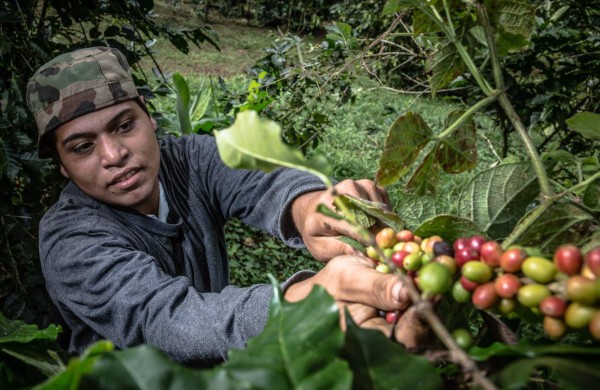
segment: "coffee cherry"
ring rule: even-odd
[[[536,284],[529,285],[525,285],[520,288],[517,294],[517,298],[519,302],[524,306],[529,307],[536,307],[547,297],[551,295],[550,291],[544,285]]]
[[[478,260],[479,258],[479,252],[476,250],[469,247],[466,247],[455,252],[454,256],[459,267],[461,267],[466,263],[472,260]]]
[[[380,261],[380,256],[376,248],[372,246],[368,246],[365,248],[366,256],[375,261]]]
[[[434,254],[434,250],[433,248],[435,243],[439,242],[443,242],[443,239],[439,236],[431,236],[431,237],[424,239],[421,244],[421,250],[425,253],[433,256]]]
[[[472,302],[474,306],[481,310],[489,309],[495,305],[499,300],[499,297],[496,292],[494,286],[494,282],[490,282],[480,285],[473,291],[472,298]]]
[[[421,252],[421,248],[420,245],[413,241],[409,241],[404,243],[403,248],[402,250],[411,253],[419,253]]]
[[[474,291],[475,289],[479,284],[475,282],[473,282],[469,280],[465,277],[463,276],[461,276],[459,280],[464,289],[470,292]]]
[[[387,264],[383,263],[379,263],[376,267],[375,270],[381,273],[386,274],[392,273],[390,268]]]
[[[423,265],[430,263],[433,259],[433,256],[428,254],[422,253],[421,256],[421,260]]]
[[[499,276],[495,279],[494,284],[496,291],[499,296],[503,298],[510,298],[514,297],[517,293],[522,284],[520,280],[517,276],[513,274],[507,273]]]
[[[457,272],[458,268],[458,267],[454,258],[448,255],[440,255],[435,258],[435,261],[447,267],[453,275]]]
[[[482,262],[473,260],[467,262],[462,266],[461,271],[462,275],[469,280],[473,282],[480,283],[484,283],[490,280],[492,276],[492,269],[486,264]]]
[[[500,264],[500,259],[503,252],[502,248],[500,244],[494,241],[488,241],[482,245],[480,249],[480,255],[481,261],[487,264],[492,267],[498,267]]]
[[[390,259],[394,252],[392,248],[386,248],[384,249],[383,250],[383,254],[385,259]]]
[[[469,240],[466,238],[458,238],[453,244],[453,248],[455,253],[470,246]]]
[[[527,257],[527,253],[521,248],[510,248],[501,255],[500,261],[500,265],[503,270],[511,273],[515,273],[521,270],[521,267],[524,261]]]
[[[559,339],[564,336],[567,330],[567,325],[563,319],[546,316],[543,321],[544,330],[548,337],[555,339]]]
[[[590,334],[595,340],[600,341],[600,310],[596,310],[590,321],[588,328]]]
[[[559,271],[565,274],[570,275],[574,275],[580,273],[581,269],[583,265],[583,257],[578,247],[574,245],[569,244],[565,244],[556,249],[553,259],[554,263]]]
[[[452,246],[448,243],[444,241],[436,241],[433,246],[434,255],[437,256],[445,255],[449,256],[453,256],[454,252]]]
[[[400,230],[396,235],[397,240],[401,242],[406,242],[413,241],[414,239],[414,233],[409,230]]]
[[[452,278],[449,269],[440,263],[432,262],[422,267],[418,274],[418,285],[421,291],[429,293],[438,294],[446,292],[451,287]]]
[[[390,311],[385,314],[386,323],[391,324],[395,324],[397,321],[398,316],[395,311]]]
[[[587,252],[585,256],[585,263],[596,277],[600,277],[600,246],[596,246]]]
[[[410,254],[409,252],[401,251],[394,251],[391,257],[391,261],[397,266],[395,267],[403,268],[403,264],[404,258]]]
[[[563,316],[566,310],[567,306],[567,301],[556,296],[548,296],[541,301],[540,305],[540,309],[541,313],[547,316],[558,318]]]
[[[454,300],[459,303],[467,303],[471,301],[471,292],[466,290],[459,281],[457,281],[453,284],[452,291],[452,295]]]
[[[582,329],[588,326],[592,318],[596,311],[596,309],[592,307],[583,305],[577,302],[572,302],[574,303],[569,304],[565,312],[565,321],[568,327],[575,329]]]
[[[375,240],[378,246],[383,249],[388,248],[392,248],[397,241],[396,233],[391,227],[387,227],[380,230],[375,236]]]
[[[463,328],[456,328],[452,333],[453,338],[460,348],[466,350],[472,347],[474,343],[473,335],[467,330]]]
[[[597,284],[592,280],[579,275],[570,276],[566,283],[566,294],[568,299],[586,305],[593,305],[596,301],[598,297],[597,294]]]
[[[469,246],[479,252],[482,246],[487,240],[485,237],[477,235],[476,235],[469,238]]]
[[[510,314],[514,312],[517,306],[517,304],[514,299],[508,298],[501,298],[498,304],[498,309],[502,314],[506,315]]]
[[[405,257],[403,263],[403,268],[408,271],[416,271],[420,269],[422,265],[422,261],[421,256],[419,253],[411,253]]]
[[[548,283],[553,280],[557,272],[556,266],[550,261],[544,258],[540,257],[529,257],[525,259],[522,265],[522,271],[524,275],[530,278],[539,283]]]

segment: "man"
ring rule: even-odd
[[[149,114],[133,83],[126,59],[119,51],[106,47],[83,49],[61,55],[40,68],[28,83],[27,101],[39,127],[39,157],[53,157],[60,166],[61,173],[70,180],[57,203],[50,208],[40,223],[40,257],[48,292],[72,331],[69,350],[79,352],[98,339],[110,339],[119,348],[145,343],[159,347],[176,361],[210,364],[224,360],[230,348],[243,348],[249,338],[260,333],[265,324],[272,293],[271,285],[259,285],[243,288],[230,286],[223,226],[228,218],[236,217],[250,225],[264,229],[294,247],[306,246],[317,259],[328,262],[319,273],[299,272],[282,284],[285,298],[290,301],[304,299],[316,283],[325,287],[340,304],[347,306],[356,322],[365,326],[383,328],[383,319],[377,317],[377,310],[405,310],[409,305],[406,291],[396,277],[376,273],[370,261],[352,254],[352,249],[335,238],[341,235],[356,237],[350,226],[315,212],[318,203],[331,204],[331,197],[315,177],[295,170],[280,169],[268,174],[257,171],[231,170],[220,161],[212,136],[165,137],[158,142],[155,135],[156,122]],[[386,193],[369,181],[344,181],[337,186],[338,191],[380,202],[388,202]],[[414,312],[409,310],[395,331],[395,338],[412,347],[424,331]]]

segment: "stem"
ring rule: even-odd
[[[501,243],[503,250],[509,247],[518,240],[518,238],[530,228],[534,221],[536,221],[554,202],[558,198],[547,198],[546,200],[528,214],[527,214],[523,223],[519,223],[506,239]]]
[[[490,95],[483,99],[472,106],[459,118],[446,129],[438,135],[438,138],[443,138],[447,136],[477,111],[490,104],[497,98],[501,91],[496,90]]]
[[[442,29],[443,33],[447,36],[456,49],[459,55],[484,93],[489,96],[492,93],[493,89],[485,78],[481,74],[475,63],[462,44],[457,38],[453,30],[443,20],[433,5],[429,7],[421,6],[418,8],[423,12]]]
[[[527,130],[506,94],[501,65],[499,58],[497,54],[495,39],[493,33],[493,29],[487,11],[483,2],[479,0],[476,4],[479,22],[484,28],[490,55],[496,89],[500,91],[499,102],[511,123],[519,135],[530,159],[539,181],[542,197],[548,198],[554,195],[548,178],[542,162],[533,142],[529,136]]]
[[[582,189],[583,189],[595,181],[599,179],[600,179],[600,171],[598,172],[597,172],[589,178],[588,179],[577,184],[567,190],[573,193],[576,193]]]

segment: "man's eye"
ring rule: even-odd
[[[93,146],[93,143],[89,142],[84,143],[80,144],[73,148],[73,151],[77,154],[83,154],[91,150]]]
[[[118,127],[117,132],[118,133],[124,133],[128,132],[132,130],[134,125],[134,121],[130,120],[123,123]]]

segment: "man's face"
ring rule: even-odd
[[[87,195],[104,203],[131,208],[146,214],[157,213],[159,198],[158,176],[160,159],[159,147],[155,135],[156,121],[148,116],[135,101],[130,100],[83,116],[70,121],[56,129],[56,148],[61,161],[61,173],[72,181]]]

